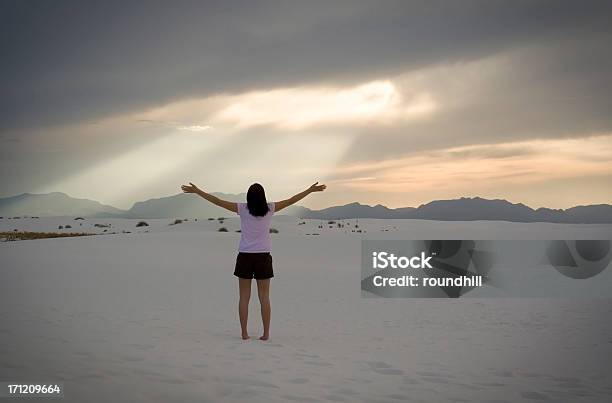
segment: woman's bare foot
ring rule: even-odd
[[[263,334],[265,335],[263,335],[258,339],[263,340],[267,340],[269,339],[269,335]]]
[[[250,339],[250,336],[247,334],[242,334],[242,339],[245,340]]]

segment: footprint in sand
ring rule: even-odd
[[[321,367],[331,367],[332,365],[331,363],[325,362],[318,360],[310,360],[308,361],[304,361],[305,364]]]
[[[447,384],[449,383],[448,379],[436,377],[422,377],[422,379],[426,382],[441,384]]]
[[[319,358],[319,356],[315,354],[297,353],[294,355],[297,357],[314,358]]]
[[[326,398],[326,400],[343,402],[346,401],[347,401],[347,399],[339,395],[331,394],[333,395],[328,395],[324,398]]]
[[[416,374],[423,376],[435,377],[450,378],[455,378],[455,376],[450,374],[443,374],[438,372],[428,371],[416,371]]]
[[[255,379],[235,378],[237,379],[229,379],[224,382],[228,383],[246,386],[257,386],[269,388],[279,388],[278,386],[271,383]]]
[[[386,375],[402,375],[404,371],[397,369],[393,368],[393,367],[386,363],[381,361],[376,361],[374,362],[366,362],[369,366],[371,370],[379,374]]]
[[[282,395],[281,397],[288,400],[292,401],[307,402],[313,402],[318,400],[313,398],[304,396],[286,395]]]
[[[333,389],[332,393],[338,395],[342,395],[355,396],[359,395],[359,393],[352,389],[344,387],[340,387],[340,388],[333,387]]]
[[[408,396],[397,394],[389,394],[384,397],[386,397],[390,399],[404,401],[406,401],[407,397]]]
[[[131,362],[137,362],[144,361],[144,358],[139,356],[131,355],[123,355],[120,360],[122,361]]]
[[[521,394],[523,398],[533,400],[548,400],[548,396],[540,393],[538,392],[522,392]]]
[[[288,380],[288,382],[296,384],[304,384],[309,382],[309,379],[307,378],[295,378]]]

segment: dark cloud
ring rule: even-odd
[[[433,118],[390,127],[370,126],[356,130],[356,139],[345,159],[350,160],[389,158],[433,149],[482,144],[510,143],[516,141],[593,136],[612,132],[612,116],[609,112],[612,108],[612,58],[609,54],[609,41],[598,35],[589,41],[559,39],[550,41],[543,46],[532,46],[500,54],[498,63],[474,63],[472,67],[459,64],[446,70],[432,73],[426,84],[441,103],[441,108]],[[454,88],[455,84],[463,81],[464,85]]]
[[[58,1],[48,2],[4,0],[0,5],[0,49],[2,56],[0,67],[0,130],[68,123],[129,111],[187,97],[311,82],[354,82],[435,64],[471,60],[504,50],[533,44],[561,43],[559,39],[580,39],[572,43],[564,43],[569,49],[608,39],[612,6],[611,2],[541,1],[393,1],[255,2],[153,1],[139,2]],[[599,53],[590,55],[586,64],[575,58],[561,59],[563,66],[590,75],[592,59],[609,66],[610,54],[597,43],[592,48]],[[597,86],[597,77],[589,85]]]

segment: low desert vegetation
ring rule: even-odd
[[[271,233],[279,233],[279,230],[274,228],[270,228],[269,231]]]
[[[142,227],[149,226],[149,224],[148,223],[144,221],[141,221],[136,224],[136,227]]]
[[[13,231],[15,232],[0,232],[0,240],[5,241],[31,240],[36,239],[70,237],[86,236],[97,235],[90,233],[67,233],[45,232]]]
[[[107,228],[111,226],[111,224],[104,224],[96,223],[95,222],[94,227],[103,228]]]
[[[84,218],[82,217],[78,217],[74,218],[74,220],[84,220]]]
[[[176,220],[172,223],[169,224],[171,225],[175,225],[183,223],[183,220],[179,219],[174,219]]]
[[[222,227],[218,229],[218,232],[228,232],[228,229],[226,227]]]

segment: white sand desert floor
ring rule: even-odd
[[[360,220],[361,234],[321,225],[315,220],[299,226],[297,218],[277,217],[272,225],[281,231],[272,238],[276,277],[272,281],[272,328],[270,341],[241,341],[237,316],[237,280],[232,274],[239,234],[237,217],[223,222],[200,220],[169,226],[170,220],[146,220],[151,226],[135,229],[136,220],[106,219],[76,221],[72,218],[0,219],[0,230],[56,230],[59,225],[71,224],[74,231],[101,232],[93,223],[109,223],[116,234],[87,237],[0,242],[0,381],[64,382],[64,402],[308,402],[325,401],[368,402],[515,402],[520,401],[611,402],[612,390],[612,299],[562,298],[555,299],[463,298],[457,300],[361,298],[360,285],[360,241],[361,237],[489,239],[551,239],[612,238],[611,225],[573,225],[466,222],[450,223],[402,220]],[[252,337],[262,332],[254,286],[249,320]],[[223,225],[231,232],[216,232]]]

